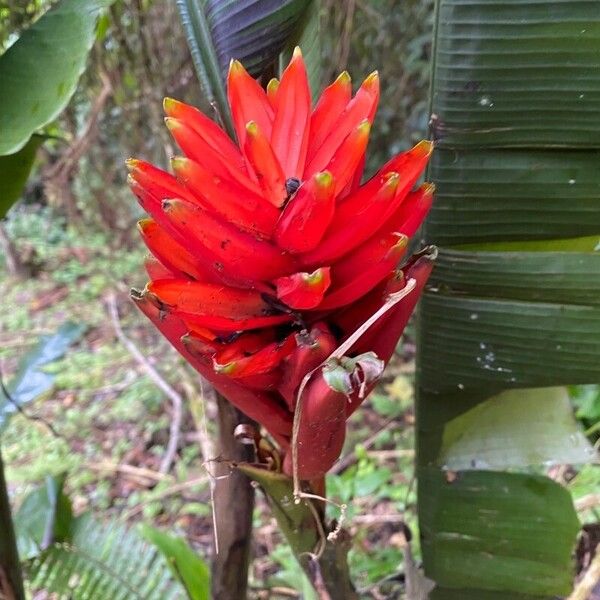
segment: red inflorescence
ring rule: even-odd
[[[268,430],[285,455],[284,470],[291,474],[290,446],[295,410],[303,403],[297,435],[297,465],[300,478],[311,479],[322,476],[339,456],[344,439],[346,419],[365,398],[393,352],[431,270],[430,256],[414,255],[398,270],[412,235],[416,232],[431,206],[434,188],[428,183],[415,188],[433,149],[427,140],[391,159],[364,185],[361,180],[369,134],[379,98],[378,73],[370,74],[352,98],[350,76],[343,72],[312,108],[306,70],[300,51],[296,50],[280,81],[272,80],[265,90],[234,60],[228,74],[228,97],[238,142],[237,146],[218,125],[194,107],[171,99],[165,99],[166,124],[186,157],[172,158],[173,175],[140,160],[128,160],[130,185],[149,217],[138,224],[141,234],[152,255],[146,265],[150,281],[143,292],[133,295],[137,305],[184,357],[232,403]],[[361,335],[345,357],[325,362],[332,352],[384,304],[389,295],[402,289],[412,280],[413,289]],[[314,370],[313,375],[296,398],[303,378]]]

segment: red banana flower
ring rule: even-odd
[[[295,428],[297,474],[303,479],[321,478],[339,456],[344,442],[346,420],[370,392],[390,357],[432,269],[431,253],[422,253],[402,262],[411,236],[416,232],[431,206],[434,188],[431,184],[416,185],[432,153],[432,143],[425,141],[391,159],[369,180],[360,186],[369,134],[380,94],[377,71],[367,77],[352,98],[350,77],[345,71],[325,90],[313,109],[303,57],[297,48],[280,81],[272,80],[265,91],[236,60],[231,62],[227,85],[237,144],[218,125],[195,108],[173,99],[165,99],[166,124],[185,156],[171,159],[172,174],[139,160],[128,160],[130,185],[148,216],[138,226],[152,257],[145,263],[151,281],[132,297],[142,311],[185,358],[232,403],[263,426],[282,447],[284,472],[292,473],[291,437]],[[382,316],[367,328],[360,327],[379,310]],[[392,305],[388,300],[404,290],[406,294]],[[345,356],[338,356],[336,349],[347,341]]]

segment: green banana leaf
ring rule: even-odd
[[[568,491],[532,470],[554,463],[579,463],[593,458],[593,451],[577,427],[563,385],[600,382],[600,169],[600,1],[466,0],[436,0],[431,132],[438,143],[428,177],[437,184],[436,201],[424,231],[427,242],[440,245],[439,260],[421,304],[419,327],[417,430],[420,520],[425,574],[438,584],[431,598],[444,600],[549,598],[569,593],[574,578],[572,554],[579,526]]]
[[[318,73],[320,60],[318,41],[319,0],[264,0],[260,2],[253,0],[176,0],[197,74],[208,102],[218,109],[219,115],[230,135],[234,137],[230,114],[226,99],[225,80],[231,59],[239,59],[254,77],[276,75],[275,71],[280,53],[294,43],[305,43],[310,46],[307,58],[310,73]],[[310,83],[316,83],[314,76]]]
[[[27,142],[33,133],[55,119],[65,107],[75,90],[77,82],[85,67],[87,55],[94,41],[96,20],[101,9],[111,4],[113,0],[62,0],[36,21],[0,58],[0,80],[2,84],[0,95],[0,155],[12,154],[20,150]]]
[[[101,9],[111,4],[115,0],[62,0],[49,10],[24,32],[19,39],[0,56],[0,176],[0,218],[4,217],[9,209],[20,197],[34,162],[36,152],[44,137],[32,135],[55,119],[64,110],[75,90],[80,76],[85,68],[87,56],[95,39],[95,25]]]

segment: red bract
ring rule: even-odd
[[[237,144],[199,110],[172,99],[165,100],[166,123],[185,156],[172,159],[173,175],[140,160],[129,160],[131,188],[150,217],[140,222],[140,232],[153,257],[146,263],[151,282],[133,298],[144,313],[192,365],[237,407],[264,426],[279,444],[285,456],[284,471],[292,474],[291,440],[296,415],[297,473],[303,480],[321,477],[338,458],[344,441],[346,420],[370,392],[390,357],[431,271],[432,255],[425,253],[409,258],[399,270],[410,240],[430,209],[434,189],[429,183],[415,189],[434,147],[427,140],[389,160],[370,180],[360,186],[369,134],[379,98],[378,73],[370,74],[352,98],[350,76],[344,72],[325,91],[313,109],[302,53],[297,49],[279,81],[271,80],[266,92],[236,60],[231,63],[227,85]],[[395,294],[407,293],[354,340],[353,334]],[[343,356],[330,357],[350,337],[353,341]]]

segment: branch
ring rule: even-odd
[[[585,574],[576,586],[574,590],[567,600],[586,600],[591,597],[590,595],[596,586],[600,581],[600,543],[596,548],[595,556]]]
[[[120,323],[115,295],[111,294],[107,301],[108,310],[112,321],[115,332],[119,340],[159,389],[171,400],[172,408],[172,416],[170,426],[169,440],[158,472],[165,474],[170,471],[178,447],[180,431],[183,417],[183,401],[181,395],[172,387],[166,381],[158,372],[130,339],[126,337]]]

